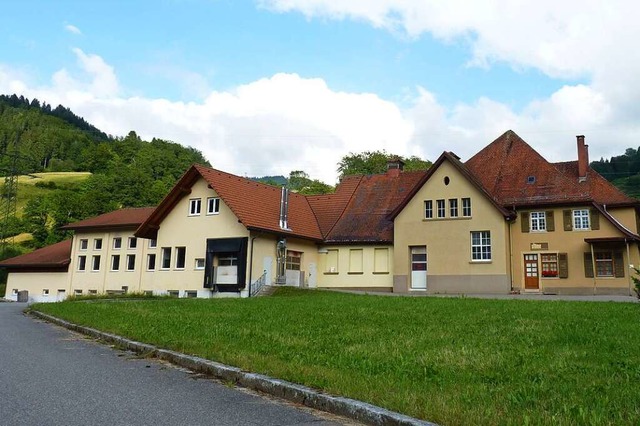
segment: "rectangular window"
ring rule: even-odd
[[[205,259],[203,258],[196,258],[195,261],[194,269],[198,270],[202,270],[205,269]]]
[[[374,248],[374,273],[389,273],[389,248]]]
[[[175,268],[178,269],[184,269],[185,267],[186,255],[186,247],[176,247],[175,249],[176,257],[176,261]]]
[[[554,253],[553,254],[541,254],[542,272],[542,278],[555,278],[559,276],[558,273],[559,270],[558,265],[558,255]]]
[[[426,200],[425,202],[424,200],[425,212],[425,217],[426,219],[430,219],[433,218],[433,205],[432,200]]]
[[[97,290],[95,289],[91,289],[87,291],[89,292],[88,293],[91,295],[95,295],[97,294]]]
[[[472,217],[471,200],[470,198],[462,198],[462,216],[465,217]]]
[[[596,275],[599,277],[614,277],[614,264],[612,252],[595,252],[596,270]]]
[[[472,261],[487,261],[491,260],[491,244],[490,231],[471,231],[471,245]]]
[[[81,296],[83,293],[82,289],[75,289],[74,292],[74,296]]]
[[[187,290],[186,292],[185,290],[185,297],[188,298],[196,298],[197,296],[197,291],[191,290],[192,291]]]
[[[94,255],[92,258],[92,271],[98,271],[100,270],[100,266],[101,256],[99,255]]]
[[[445,200],[443,199],[439,200],[437,200],[437,217],[440,218],[444,218],[446,209],[445,206]]]
[[[98,238],[94,239],[94,249],[97,250],[101,250],[102,248],[102,240],[101,238]]]
[[[111,271],[117,271],[119,270],[120,256],[121,255],[112,255],[111,262]]]
[[[120,249],[121,247],[122,242],[122,238],[120,237],[117,237],[113,238],[113,249]]]
[[[546,231],[546,212],[542,211],[543,212],[530,212],[530,232],[541,232]]]
[[[189,202],[189,216],[195,216],[200,215],[201,209],[201,200],[202,199],[199,198],[195,199],[190,199]]]
[[[218,256],[218,266],[237,266],[238,264],[238,258],[236,254],[234,253],[220,253]]]
[[[363,273],[363,249],[349,249],[349,274],[359,274]]]
[[[589,210],[583,209],[579,210],[573,210],[572,215],[573,213],[573,230],[586,230],[590,229],[589,214]]]
[[[128,248],[131,249],[135,249],[137,246],[137,238],[135,237],[129,237],[128,240]]]
[[[163,247],[162,250],[161,255],[162,253],[162,258],[161,269],[169,269],[171,264],[171,248],[169,247]]]
[[[79,249],[82,250],[87,250],[88,246],[88,239],[80,239],[79,242]]]
[[[127,271],[134,271],[135,267],[135,263],[136,255],[134,254],[131,254],[127,255]]]
[[[207,215],[219,214],[220,199],[216,197],[211,197],[207,199]]]
[[[449,199],[450,217],[454,218],[457,217],[458,217],[458,200],[456,199]]]
[[[149,239],[148,247],[151,248],[156,248],[157,246],[157,240],[155,239],[151,239],[150,241]]]
[[[336,274],[339,272],[338,253],[339,253],[337,249],[329,249],[327,251],[326,262],[325,273]]]
[[[82,255],[78,257],[78,271],[85,271],[86,269],[86,256],[84,255]]]
[[[288,249],[286,256],[286,264],[285,269],[288,270],[293,270],[300,271],[301,269],[301,258],[302,254],[301,252],[293,251],[289,251]]]
[[[156,255],[155,253],[153,254],[148,254],[147,257],[147,270],[151,271],[155,271]]]
[[[48,296],[49,294],[49,289],[43,289],[43,296]]]

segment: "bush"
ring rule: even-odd
[[[634,289],[636,293],[636,295],[640,300],[640,269],[636,267],[633,267],[634,271],[636,272],[636,276],[632,276],[632,279],[634,283]]]

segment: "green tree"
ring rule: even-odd
[[[357,175],[361,174],[366,175],[384,173],[387,168],[387,164],[390,159],[398,158],[405,162],[405,170],[409,171],[420,170],[427,170],[432,164],[430,161],[421,159],[415,155],[408,158],[404,158],[400,156],[388,153],[384,150],[381,151],[367,151],[360,153],[351,153],[344,156],[338,164],[337,170],[341,177],[349,175]]]

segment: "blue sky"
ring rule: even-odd
[[[371,0],[271,0],[249,1],[197,0],[133,1],[25,1],[5,3],[0,21],[0,92],[22,94],[55,104],[62,103],[106,131],[118,136],[134,129],[143,136],[170,139],[201,149],[216,168],[247,175],[283,173],[299,169],[333,184],[336,162],[346,153],[378,148],[404,155],[418,155],[434,160],[446,148],[466,158],[511,127],[550,160],[569,160],[575,157],[575,135],[585,133],[593,157],[615,154],[636,143],[639,127],[632,107],[637,99],[635,73],[638,61],[632,41],[638,31],[623,3],[571,2],[558,6],[551,2],[473,2],[450,2]]]

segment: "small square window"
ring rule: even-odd
[[[81,296],[83,294],[83,290],[81,289],[75,289],[74,291],[74,295],[77,296]]]
[[[195,269],[197,270],[201,270],[205,268],[205,259],[203,258],[196,258],[195,261]]]
[[[128,248],[131,249],[135,249],[137,246],[137,238],[135,237],[129,237],[128,240]]]
[[[89,289],[91,290],[88,290],[88,294],[92,295],[96,295],[97,294],[97,290],[93,289]]]
[[[18,289],[12,289],[12,295],[17,295],[18,293]]]
[[[43,296],[48,296],[49,294],[49,289],[43,289]]]
[[[179,291],[177,290],[168,290],[168,292],[167,292],[169,296],[170,297],[174,298],[178,298],[179,296]]]
[[[155,239],[151,239],[150,241],[149,239],[148,247],[151,248],[156,248],[157,246],[157,240]]]
[[[210,215],[217,214],[219,213],[220,199],[216,197],[211,197],[207,199],[207,214]]]
[[[202,199],[199,198],[195,199],[190,199],[189,202],[189,216],[195,216],[200,215],[201,209],[201,200]]]
[[[120,249],[122,244],[122,238],[120,237],[116,237],[114,238],[113,239],[113,249]]]
[[[94,239],[94,249],[97,250],[101,250],[102,248],[102,240],[101,238],[98,238]]]
[[[185,293],[185,297],[188,298],[196,298],[197,296],[197,291],[193,291],[193,290],[191,291],[186,291]]]

